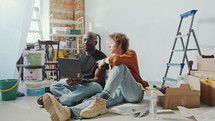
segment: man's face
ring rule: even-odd
[[[91,39],[87,33],[85,36],[84,34],[83,41],[83,46],[84,50],[89,51],[95,48],[96,44],[96,40],[91,37]]]

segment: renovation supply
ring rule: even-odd
[[[214,55],[201,55],[203,56],[198,56],[198,61],[197,65],[198,71],[215,71],[215,60]]]
[[[40,49],[38,42],[35,42],[34,46],[34,50],[37,51],[41,50]]]
[[[36,81],[38,82],[30,81],[25,81],[26,89],[28,97],[29,96],[34,96],[43,95],[45,92],[45,82],[43,81]]]
[[[148,115],[149,114],[149,110],[144,110],[140,111],[134,111],[134,113],[132,115],[133,117],[138,118],[144,117]]]
[[[215,106],[215,94],[214,96],[215,92],[215,79],[201,79],[201,101],[202,102],[211,106]]]
[[[170,78],[168,76],[168,72],[170,68],[170,67],[175,66],[180,67],[180,70],[179,75],[182,75],[183,67],[184,69],[185,62],[185,60],[188,66],[188,56],[187,51],[198,51],[198,54],[201,55],[201,53],[197,40],[194,30],[192,27],[194,21],[194,17],[197,11],[198,10],[192,10],[187,12],[186,12],[180,15],[181,19],[177,30],[175,40],[172,49],[171,54],[169,60],[167,64],[167,66],[165,74],[163,78],[163,86],[165,83],[165,81],[176,81],[176,79]],[[183,19],[189,17],[187,16],[191,16],[191,22],[188,31],[188,33],[181,33],[181,27]],[[173,56],[175,52],[183,52],[183,56],[180,62],[181,63],[173,63],[172,60],[173,60]],[[192,35],[195,41],[196,48],[192,48],[194,49],[188,47],[191,35]],[[178,50],[176,44],[177,44],[177,40],[180,40],[182,45],[182,49]],[[186,41],[183,40],[185,37]],[[178,55],[177,53],[176,55]],[[188,67],[189,69],[189,66]]]
[[[166,89],[171,87],[162,85],[161,88]]]
[[[195,80],[195,77],[187,75],[188,76],[183,79],[187,79],[190,81],[186,81],[190,83],[186,84],[181,84],[180,88],[167,88],[166,90],[166,94],[164,94],[157,90],[153,89],[154,90],[155,90],[157,95],[159,99],[158,100],[161,106],[163,106],[164,109],[171,109],[176,110],[177,108],[177,106],[182,106],[190,108],[195,108],[200,106],[200,84],[199,80]],[[146,88],[146,94],[149,95],[150,95],[150,91],[151,89]]]
[[[164,94],[166,93],[166,89],[161,87],[159,87],[155,85],[153,85],[153,89],[154,88],[158,90]]]
[[[44,65],[45,59],[45,51],[41,50],[42,51],[37,51],[26,49],[23,51],[24,62],[24,66],[39,66]]]
[[[156,119],[157,117],[157,96],[154,90],[151,90],[150,100],[149,105],[149,114],[151,119]]]
[[[182,106],[190,108],[195,108],[200,106],[200,93],[199,91],[191,90],[190,86],[188,85],[190,84],[181,84],[181,87],[179,88],[168,88],[165,95],[160,97],[161,103],[162,104],[164,109],[177,109],[177,106]]]
[[[52,30],[53,34],[67,34],[67,27],[53,27]]]
[[[5,80],[0,80],[0,88],[1,96],[3,101],[14,100],[15,100],[17,96],[18,84],[19,80],[17,79],[3,79]]]
[[[215,72],[209,71],[191,71],[190,74],[192,76],[200,77],[209,78],[215,78]]]
[[[192,70],[193,63],[192,59],[191,61],[188,61],[188,65],[189,69],[188,75],[190,75],[190,71]]]
[[[45,66],[24,66],[24,79],[22,80],[33,80],[38,81],[39,79],[39,81],[44,79],[44,70]]]
[[[79,30],[73,29],[69,29],[69,34],[75,34],[80,35],[81,33],[81,31]]]
[[[215,92],[215,77],[204,77],[198,76],[200,77],[194,77],[193,80],[198,81],[200,81],[201,93],[201,97],[200,95],[201,102],[202,102],[206,104],[211,106],[215,106],[215,94],[214,96]]]

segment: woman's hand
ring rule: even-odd
[[[105,58],[101,60],[98,60],[96,63],[98,64],[98,68],[101,69],[102,69],[102,66],[106,64],[105,62]]]

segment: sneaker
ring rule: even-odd
[[[90,118],[95,117],[102,114],[106,113],[107,109],[106,108],[106,100],[102,98],[97,97],[95,98],[94,99],[90,105],[81,111],[80,116],[84,117],[85,118]]]
[[[61,105],[52,94],[48,93],[47,93],[43,95],[43,102],[44,106],[47,111],[48,112],[49,112],[51,116],[50,117],[52,121],[65,121],[70,119],[70,109],[68,107],[64,106]]]

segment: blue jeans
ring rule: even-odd
[[[108,99],[106,104],[107,108],[113,106],[127,102],[131,103],[135,103],[140,102],[143,98],[144,92],[141,88],[141,85],[134,79],[129,70],[124,64],[122,64],[114,67],[110,72],[108,76],[104,90],[106,90],[110,92],[110,96]],[[70,107],[70,108],[73,112],[76,118],[80,117],[80,111],[86,108],[92,101],[95,96],[78,105]],[[100,94],[96,94],[96,96],[98,95]]]
[[[61,104],[69,106],[75,105],[79,102],[88,97],[95,95],[97,93],[102,92],[102,88],[99,83],[93,82],[78,84],[76,84],[72,86],[69,85],[65,82],[57,81],[59,82],[54,82],[50,87],[50,89],[53,94],[53,95],[61,97],[59,99],[59,100]]]

